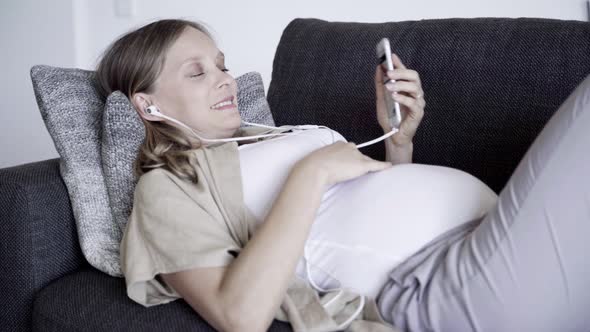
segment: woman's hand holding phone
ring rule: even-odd
[[[403,148],[404,146],[411,145],[413,138],[424,114],[424,109],[426,104],[422,87],[419,75],[416,71],[407,69],[398,56],[392,53],[392,59],[395,70],[389,71],[381,64],[377,65],[375,74],[376,104],[377,117],[379,124],[385,133],[390,132],[392,128],[389,122],[385,99],[385,93],[391,93],[393,97],[401,106],[402,120],[399,127],[399,131],[387,139],[391,143],[396,147]],[[385,84],[385,89],[383,89],[384,76],[396,81]]]

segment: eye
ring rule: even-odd
[[[204,73],[201,73],[197,74],[192,74],[188,76],[192,78],[198,77],[204,75]],[[220,69],[224,72],[228,72],[231,70],[227,68],[225,68]]]

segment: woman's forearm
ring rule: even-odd
[[[304,245],[320,204],[325,189],[319,173],[312,169],[296,165],[290,174],[268,215],[236,259],[228,267],[220,288],[220,293],[228,307],[233,309],[232,315],[239,318],[241,326],[246,326],[254,330],[266,330],[271,323],[284,297],[297,263],[303,252]]]
[[[388,161],[395,165],[398,164],[408,163],[412,163],[413,148],[413,144],[412,142],[402,145],[397,145],[392,142],[391,137],[390,137],[385,140],[385,149],[386,161]]]

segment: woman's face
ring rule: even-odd
[[[167,51],[162,71],[155,83],[153,93],[147,95],[150,104],[156,105],[160,112],[177,120],[196,130],[199,135],[208,138],[223,138],[232,137],[240,126],[241,120],[237,105],[237,84],[235,80],[227,71],[224,60],[224,55],[207,35],[196,29],[188,26]],[[218,103],[229,100],[230,106],[219,108]],[[199,142],[195,137],[189,134],[190,141]],[[172,126],[176,124],[169,122]]]

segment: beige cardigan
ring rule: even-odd
[[[197,184],[182,180],[169,171],[156,169],[144,174],[139,180],[135,189],[133,209],[124,233],[120,247],[122,268],[126,281],[128,297],[147,307],[173,301],[182,297],[157,275],[201,267],[228,266],[253,234],[254,218],[243,202],[241,177],[237,142],[230,142],[193,150],[197,161],[194,165],[199,179]],[[290,322],[294,331],[338,331],[338,325],[347,320],[359,307],[361,295],[346,291],[331,302],[338,292],[334,291],[321,295],[304,280],[294,274],[280,307],[275,315],[276,319]],[[366,298],[365,308],[346,329],[346,331],[396,331],[380,317],[374,299]],[[259,128],[240,129],[235,136],[244,136],[262,132]],[[287,128],[272,132],[286,132]]]

